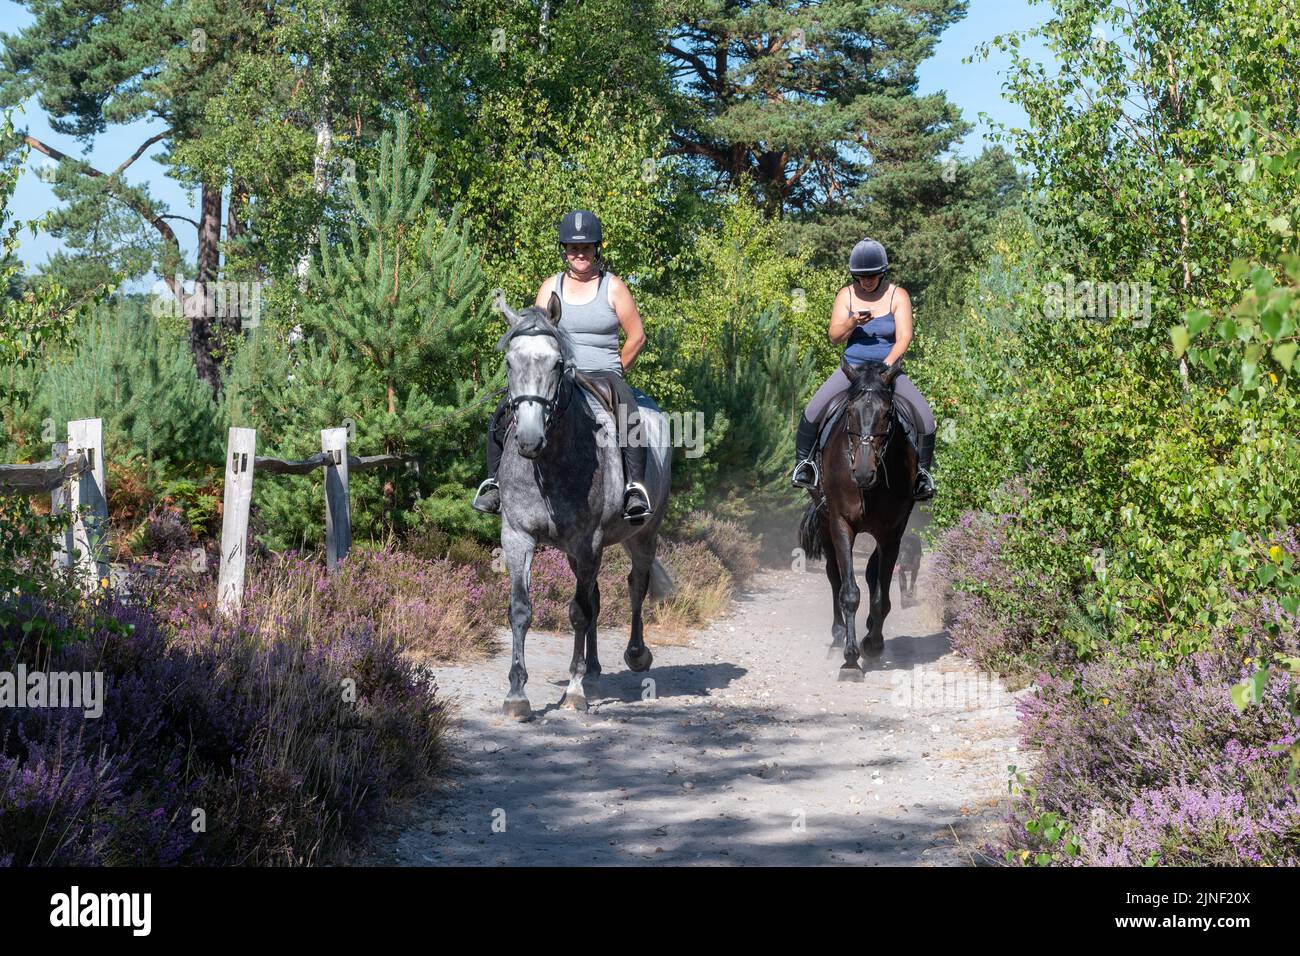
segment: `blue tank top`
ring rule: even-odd
[[[896,342],[896,326],[892,310],[893,292],[890,294],[890,311],[874,317],[864,325],[856,326],[848,339],[844,357],[849,363],[855,365],[874,360],[882,362],[886,359]],[[849,309],[853,311],[853,297],[851,286]]]

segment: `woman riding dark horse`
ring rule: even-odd
[[[867,362],[880,362],[893,367],[904,354],[913,339],[912,305],[907,290],[887,280],[888,258],[883,245],[869,238],[855,244],[849,259],[849,271],[855,281],[841,288],[833,306],[828,332],[831,343],[849,342],[843,357],[849,366],[858,367]],[[794,486],[815,489],[821,480],[812,457],[817,433],[817,421],[828,404],[851,385],[850,377],[839,367],[809,400],[796,435],[796,465],[791,479]],[[929,471],[932,466],[936,425],[930,406],[907,376],[900,372],[893,379],[893,393],[916,412],[918,474],[913,496],[918,502],[932,498],[936,489]]]
[[[634,299],[622,279],[604,269],[601,223],[594,213],[582,209],[564,215],[559,227],[559,242],[566,270],[543,281],[536,298],[536,307],[546,309],[553,293],[562,305],[563,326],[573,344],[575,368],[592,378],[607,379],[617,397],[620,420],[627,423],[627,433],[619,436],[625,477],[623,519],[636,526],[652,516],[649,494],[644,484],[647,452],[644,442],[625,440],[638,433],[639,413],[637,401],[625,377],[646,342],[642,321]],[[497,477],[505,438],[503,424],[509,398],[503,397],[489,423],[486,450],[488,476],[480,485],[471,506],[482,513],[500,514],[501,500]],[[620,350],[619,328],[626,337]]]
[[[890,584],[914,502],[913,490],[917,479],[917,457],[913,446],[899,434],[903,429],[896,400],[895,386],[901,367],[868,360],[852,380],[843,410],[829,431],[823,455],[825,466],[820,486],[800,525],[800,543],[808,559],[824,558],[832,595],[832,647],[843,646],[844,662],[839,672],[839,680],[863,680],[864,662],[884,652],[884,623],[890,611]],[[854,574],[854,543],[858,534],[869,533],[876,544],[866,568],[869,611],[861,644],[857,638],[856,615],[861,595]]]
[[[853,248],[848,267],[855,281],[839,291],[830,319],[829,336],[833,343],[848,341],[844,362],[814,395],[799,426],[793,484],[811,489],[814,494],[800,527],[800,544],[808,558],[825,557],[833,604],[832,646],[842,645],[845,659],[838,676],[842,680],[862,680],[864,667],[858,661],[880,655],[884,648],[884,622],[890,611],[890,581],[914,502],[932,497],[935,489],[928,473],[934,445],[935,421],[927,403],[903,373],[899,360],[912,340],[912,311],[908,292],[884,279],[888,261],[883,245],[867,238]],[[870,610],[861,644],[856,637],[856,615],[861,595],[854,576],[854,542],[859,533],[870,533],[876,544],[865,571]],[[827,434],[822,456],[824,472],[820,474],[813,456],[819,420],[836,396],[847,390],[847,396]],[[920,439],[913,444],[898,437],[909,423]]]

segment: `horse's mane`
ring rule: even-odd
[[[495,347],[496,351],[505,351],[515,337],[523,335],[550,335],[556,340],[566,364],[574,362],[574,344],[570,335],[566,330],[551,322],[545,309],[535,306],[531,306],[519,311],[520,321],[511,326],[500,338]]]
[[[849,395],[850,399],[854,398],[869,390],[885,390],[892,393],[893,387],[893,382],[886,383],[881,380],[882,375],[891,367],[882,361],[869,360],[860,367],[850,386]]]

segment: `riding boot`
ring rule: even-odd
[[[918,457],[918,471],[914,495],[914,500],[923,501],[931,499],[936,492],[937,488],[930,472],[932,465],[935,446],[935,433],[931,433],[920,436],[917,449]]]
[[[818,485],[820,478],[816,464],[812,459],[813,448],[817,434],[816,424],[801,416],[796,435],[796,465],[791,477],[792,486],[813,489]]]
[[[652,515],[649,494],[644,484],[645,473],[648,451],[644,434],[641,434],[641,441],[629,442],[621,447],[625,479],[624,502],[624,519],[635,526],[641,524]],[[629,423],[628,430],[640,434],[640,428],[634,428],[635,423]]]
[[[503,397],[489,423],[486,445],[487,477],[479,486],[472,504],[475,510],[488,514],[500,514],[501,501],[499,485],[496,478],[503,452],[503,444],[500,433],[500,425],[506,409],[507,400]]]

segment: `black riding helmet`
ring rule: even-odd
[[[882,275],[888,267],[888,260],[885,248],[882,244],[875,240],[867,238],[857,243],[853,248],[849,256],[848,271],[855,276]]]
[[[565,245],[571,243],[593,243],[595,247],[595,254],[597,265],[603,268],[602,228],[599,218],[593,213],[587,210],[578,210],[566,214],[560,221],[558,233],[558,242],[562,260],[568,265],[563,253]]]
[[[600,221],[595,214],[587,210],[578,210],[566,214],[562,219],[559,226],[559,240],[560,244],[575,243],[587,243],[600,244],[602,240],[602,229]]]

